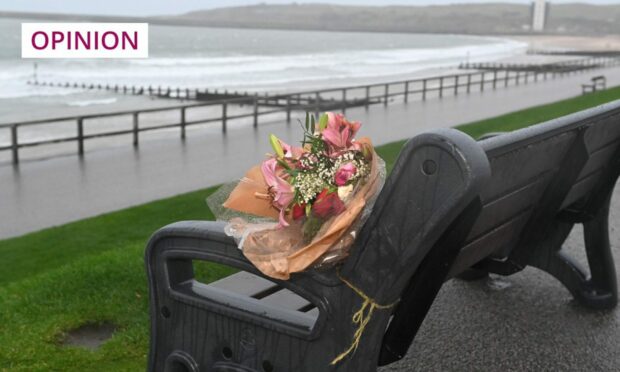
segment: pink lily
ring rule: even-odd
[[[266,182],[269,188],[268,192],[272,198],[273,206],[280,210],[279,217],[279,226],[284,227],[289,225],[285,219],[286,209],[294,199],[294,192],[293,188],[282,176],[282,170],[278,168],[278,164],[276,158],[271,158],[264,161],[261,166],[261,171]]]
[[[328,145],[332,153],[348,149],[354,145],[353,140],[355,135],[361,126],[361,123],[356,121],[350,122],[341,114],[335,114],[331,112],[327,112],[328,120],[327,127],[321,132],[324,140]]]

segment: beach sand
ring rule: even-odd
[[[574,50],[601,51],[620,50],[620,35],[611,35],[594,37],[578,36],[537,35],[527,36],[520,36],[508,36],[507,38],[522,42],[528,43],[530,49],[539,50]]]

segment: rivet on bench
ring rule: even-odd
[[[435,174],[437,170],[437,165],[435,161],[431,160],[426,160],[425,162],[424,160],[422,167],[422,171],[425,175],[429,176]]]
[[[169,318],[171,314],[171,313],[168,307],[164,306],[161,309],[161,315],[165,318]]]
[[[224,358],[228,360],[232,359],[233,355],[232,349],[228,347],[224,347],[222,350],[222,354]]]

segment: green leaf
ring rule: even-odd
[[[286,162],[279,158],[277,158],[277,160],[278,164],[279,164],[284,168],[288,170],[290,169],[290,167]]]
[[[311,129],[310,133],[315,133],[316,126],[315,123],[315,116],[313,115],[311,115]]]
[[[309,132],[310,130],[310,116],[309,112],[306,112],[306,117],[305,124],[306,132]]]
[[[326,113],[324,113],[320,116],[319,121],[319,131],[323,132],[322,131],[327,127],[329,117],[328,116]]]

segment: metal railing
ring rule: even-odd
[[[259,125],[259,117],[277,113],[286,113],[286,121],[290,123],[292,111],[308,111],[317,113],[327,110],[339,110],[344,112],[351,107],[368,107],[375,104],[382,104],[386,106],[397,97],[402,97],[404,103],[416,99],[424,100],[434,97],[441,98],[447,95],[453,96],[513,85],[525,84],[585,71],[584,69],[576,71],[516,71],[496,69],[492,71],[482,71],[380,83],[349,86],[274,95],[261,95],[194,103],[188,103],[165,107],[71,116],[15,122],[0,124],[0,130],[10,130],[10,144],[0,147],[0,151],[11,151],[13,164],[18,164],[20,159],[19,150],[23,148],[68,142],[77,142],[77,153],[81,156],[85,154],[85,141],[97,138],[126,135],[132,135],[135,148],[139,145],[140,133],[179,127],[181,139],[185,139],[187,127],[201,124],[216,123],[220,125],[222,133],[226,133],[228,124],[233,120],[252,118],[254,128]],[[75,126],[75,135],[31,141],[20,141],[19,134],[22,127],[45,125],[73,121]],[[131,129],[86,134],[85,127],[89,121],[96,119],[131,116]],[[174,122],[153,126],[140,126],[140,116],[149,113],[170,112],[178,111],[180,119]],[[219,107],[220,114],[215,117],[203,117],[188,121],[187,114],[188,110],[201,107]],[[251,107],[251,112],[231,113],[229,109],[231,105]],[[620,59],[606,59],[598,68],[620,65]]]

